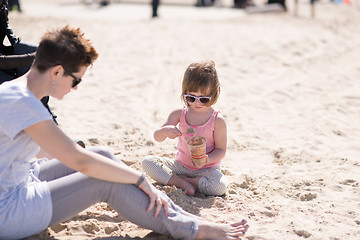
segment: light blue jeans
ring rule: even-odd
[[[170,206],[168,217],[164,216],[163,208],[157,218],[154,218],[154,210],[148,213],[146,211],[149,204],[149,198],[145,193],[134,185],[108,182],[95,179],[73,170],[67,167],[57,160],[53,159],[40,164],[39,180],[44,181],[48,181],[51,193],[53,209],[53,215],[49,226],[65,221],[71,218],[95,203],[100,202],[106,202],[120,215],[126,219],[144,228],[149,229],[161,234],[171,235],[174,239],[194,239],[198,230],[198,225],[197,220],[188,216],[183,214],[183,210],[164,194],[164,197],[168,199]],[[108,151],[103,148],[94,148],[93,146],[90,150],[110,158],[122,164],[124,164]]]

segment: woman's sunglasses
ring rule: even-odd
[[[75,77],[73,74],[68,71],[65,70],[65,73],[73,78],[72,88],[73,88],[79,84],[80,82],[81,84],[82,79],[80,78]]]
[[[208,103],[211,99],[211,95],[210,97],[199,97],[191,95],[184,94],[184,97],[187,103],[193,103],[197,100],[195,99],[198,99],[200,103],[204,104]]]

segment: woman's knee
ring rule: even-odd
[[[113,154],[110,151],[110,150],[105,147],[101,146],[93,146],[85,148],[88,150],[96,153],[111,159],[114,159],[115,158]]]

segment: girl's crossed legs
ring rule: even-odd
[[[177,161],[169,158],[149,155],[144,158],[142,164],[143,170],[152,178],[159,183],[165,185],[174,185],[184,190],[186,194],[191,195],[195,194],[195,189],[202,193],[206,195],[210,195],[219,196],[225,194],[227,188],[227,184],[225,176],[221,172],[219,167],[214,167],[196,170],[191,170],[187,168]]]

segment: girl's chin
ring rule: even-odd
[[[202,107],[193,107],[193,110],[197,112],[201,112],[206,111],[206,109]]]

